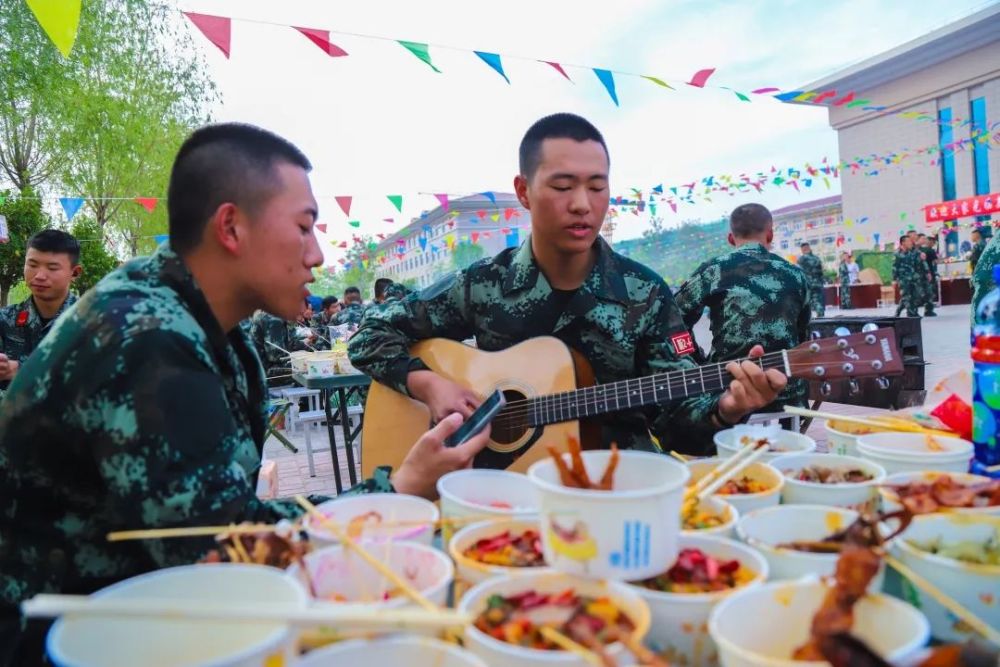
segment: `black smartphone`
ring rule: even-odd
[[[449,447],[454,447],[462,444],[481,432],[494,418],[506,404],[503,393],[498,390],[490,395],[459,428],[456,432],[446,439],[444,444]]]

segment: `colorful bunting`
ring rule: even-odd
[[[604,69],[594,68],[593,71],[604,86],[617,107],[620,104],[616,93],[614,80],[612,72]]]
[[[505,208],[504,212],[504,216],[505,220],[509,221],[514,214],[515,213],[515,209],[511,208]]]
[[[495,213],[490,216],[490,217],[493,222],[498,222],[500,216],[499,213]]]
[[[441,74],[441,71],[433,64],[429,52],[429,48],[427,44],[401,40],[397,40],[399,44],[411,52],[415,56],[429,66],[434,71]]]
[[[402,207],[403,199],[402,195],[387,195],[387,197],[392,204],[394,205],[398,212],[402,213]]]
[[[480,193],[481,194],[490,200],[495,207],[496,205],[496,198],[495,194],[491,191],[488,191]]]
[[[81,10],[81,0],[27,0],[27,5],[33,13],[42,29],[64,57],[68,58],[77,37]]]
[[[557,71],[570,82],[573,82],[561,65],[559,63],[550,61],[539,61],[545,63],[549,65]]]
[[[142,197],[137,197],[133,200],[142,206],[147,212],[152,213],[155,209],[158,202],[158,198]]]
[[[711,75],[715,72],[715,68],[709,68],[700,70],[694,74],[691,80],[687,84],[696,87],[703,88]]]
[[[346,216],[350,217],[350,212],[352,201],[352,196],[336,196],[335,199],[337,203]]]
[[[347,223],[351,226],[356,228],[360,227],[360,221],[356,220],[351,220]]]
[[[434,195],[439,202],[444,211],[448,211],[450,207],[448,194],[436,194]]]
[[[671,90],[675,90],[674,88],[662,80],[654,76],[642,75],[642,78],[646,79],[660,86]]]
[[[64,210],[68,221],[71,221],[84,203],[84,199],[75,197],[61,197],[59,200]]]
[[[230,57],[231,27],[231,18],[188,12],[183,12],[186,17],[204,34],[207,39],[220,49],[227,59]]]
[[[780,90],[779,88],[769,87],[764,87],[766,88],[761,88],[750,91],[754,94],[765,94],[773,92],[779,92]]]
[[[340,57],[349,55],[346,51],[330,41],[330,31],[324,30],[292,26],[319,47],[323,52],[332,57]]]
[[[394,218],[384,218],[383,221],[387,223],[394,223]]]
[[[325,223],[317,223],[316,225],[315,223],[315,228],[319,231],[324,234],[327,232],[327,224]]]
[[[505,79],[508,84],[511,84],[510,80],[503,69],[501,59],[499,54],[478,51],[474,51],[475,54],[488,65]]]

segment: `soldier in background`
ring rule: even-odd
[[[853,275],[857,276],[857,266],[854,262],[850,252],[846,251],[842,253],[840,265],[838,270],[839,286],[840,308],[843,310],[853,309],[850,287],[853,282],[851,266],[855,267]]]
[[[343,305],[334,322],[338,325],[349,324],[355,327],[359,325],[364,313],[364,307],[362,303],[360,288],[354,286],[349,286],[344,292]]]
[[[314,315],[312,323],[313,327],[327,327],[333,325],[337,314],[340,312],[340,304],[336,296],[329,295],[323,298],[321,302],[321,308],[319,312]]]
[[[908,235],[902,235],[899,240],[899,249],[895,255],[892,272],[894,282],[898,284],[900,292],[900,301],[895,313],[897,317],[905,310],[908,317],[919,317],[918,307],[923,303],[926,266],[919,254],[914,251],[912,238]]]
[[[936,317],[937,315],[934,309],[937,301],[937,253],[934,247],[937,241],[936,237],[930,237],[920,232],[917,237],[918,248],[921,252],[922,259],[926,267],[924,297],[925,316]]]
[[[412,291],[404,285],[398,282],[394,282],[385,288],[385,301],[396,300],[406,298]]]
[[[973,293],[972,306],[973,320],[981,299],[995,287],[993,276],[993,268],[1000,260],[1000,235],[994,234],[979,258],[972,279]]]
[[[315,349],[318,340],[315,334],[304,336],[300,335],[300,328],[309,326],[305,315],[312,312],[309,302],[305,300],[295,321],[288,321],[261,310],[253,318],[251,333],[251,338],[265,369],[267,380],[279,379],[278,384],[289,384],[290,359],[287,353]]]
[[[802,243],[800,248],[801,254],[797,261],[797,265],[803,270],[809,283],[811,308],[817,317],[824,317],[825,310],[824,278],[822,261],[812,251],[809,243]]]
[[[983,238],[982,233],[979,229],[972,229],[970,236],[972,243],[972,248],[970,258],[970,262],[971,272],[974,273],[979,260],[986,247],[986,243]]]

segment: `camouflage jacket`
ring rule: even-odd
[[[224,334],[186,265],[164,244],[151,257],[132,260],[104,278],[57,324],[15,378],[0,412],[0,612],[39,592],[88,593],[113,582],[158,568],[195,562],[214,545],[212,538],[107,542],[106,533],[124,529],[273,521],[301,514],[294,501],[260,501],[254,493],[265,434],[266,395],[260,362],[239,326]],[[353,491],[391,490],[385,469]]]
[[[915,250],[911,249],[910,251],[897,251],[895,255],[892,270],[892,274],[893,280],[897,281],[901,284],[907,284],[920,283],[924,278],[927,272],[927,266],[922,254]]]
[[[713,362],[726,361],[744,357],[754,345],[761,344],[768,353],[790,348],[809,338],[807,329],[810,318],[809,287],[804,272],[779,256],[770,252],[761,243],[744,244],[731,252],[702,264],[681,287],[674,297],[688,327],[692,328],[701,317],[705,307],[709,308],[713,344],[708,359]],[[779,397],[778,402],[801,404],[808,392],[805,381],[794,380]]]
[[[973,300],[972,307],[974,316],[982,298],[996,286],[994,282],[992,273],[994,268],[1000,260],[1000,234],[993,236],[979,258],[972,278],[973,292]]]
[[[0,352],[10,359],[18,361],[22,365],[51,329],[55,321],[77,301],[77,296],[70,292],[52,320],[43,321],[35,307],[33,296],[23,302],[0,308]],[[9,385],[10,381],[0,381],[0,399]]]
[[[407,372],[427,367],[408,353],[408,347],[418,340],[434,337],[462,340],[475,337],[478,348],[490,352],[504,349],[530,338],[552,334],[588,359],[600,383],[629,379],[658,372],[695,368],[696,349],[665,282],[650,269],[613,252],[603,238],[596,241],[597,261],[583,285],[572,295],[561,314],[552,311],[556,296],[534,259],[529,239],[518,248],[506,249],[401,300],[390,301],[368,311],[358,332],[349,341],[349,354],[354,365],[377,380],[406,394]],[[719,394],[706,394],[642,410],[614,413],[603,420],[604,443],[616,442],[620,446],[651,450],[650,430],[665,447],[688,452],[707,453],[714,430],[709,419],[718,402]]]
[[[288,352],[305,351],[309,350],[303,338],[297,334],[297,329],[302,325],[296,322],[290,322],[262,311],[258,311],[252,318],[251,337],[254,346],[264,366],[267,377],[290,373],[290,361],[288,356],[283,350]]]
[[[335,325],[352,324],[350,325],[358,326],[366,309],[362,304],[354,303],[343,305],[335,320]]]
[[[824,285],[823,267],[822,262],[815,254],[803,254],[797,260],[797,265],[804,273],[810,286],[814,287]]]
[[[987,244],[986,240],[981,240],[973,245],[969,261],[972,269],[975,270],[982,255],[986,248]]]

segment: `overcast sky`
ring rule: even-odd
[[[570,111],[586,116],[602,131],[610,148],[612,193],[687,182],[711,174],[748,172],[837,157],[836,140],[824,109],[782,104],[758,95],[748,104],[726,90],[693,88],[680,83],[701,68],[717,68],[709,83],[745,92],[765,85],[790,90],[914,38],[990,4],[980,0],[928,1],[874,0],[731,2],[644,0],[506,0],[494,3],[477,0],[179,0],[179,8],[190,11],[389,38],[385,40],[334,34],[330,38],[351,55],[332,59],[292,28],[234,20],[229,61],[198,32],[194,43],[205,52],[223,99],[217,118],[256,123],[287,137],[301,147],[315,164],[312,181],[328,231],[324,240],[342,240],[354,233],[390,233],[437,202],[429,193],[511,191],[519,139],[534,120],[551,112]],[[773,208],[838,192],[834,190],[765,190],[762,195],[717,199],[711,204],[681,205],[677,214],[661,210],[668,226],[689,218],[715,219],[743,201],[759,201]],[[566,66],[572,84],[534,58],[656,76],[678,88],[671,92],[634,76],[615,77],[621,106],[616,108],[592,71]],[[442,73],[438,75],[391,39],[431,43],[431,57]],[[511,86],[471,53],[472,49],[528,59],[503,58]],[[624,215],[615,238],[638,236],[647,220]],[[354,231],[332,197],[354,195],[351,218],[363,223]],[[397,214],[386,194],[404,194],[403,215]],[[329,243],[324,243],[328,263],[339,255]]]

